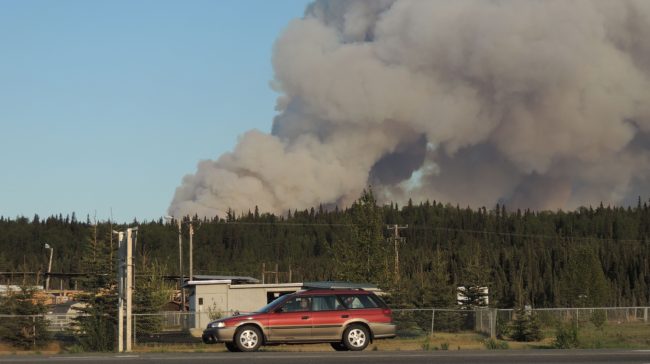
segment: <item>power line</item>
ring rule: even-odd
[[[277,222],[226,222],[224,223],[218,223],[217,226],[230,225],[262,225],[285,226],[339,226],[350,227],[357,226],[354,224],[330,223],[299,223]]]
[[[479,234],[484,234],[505,236],[535,238],[554,239],[575,240],[589,240],[606,241],[629,242],[643,242],[646,240],[640,239],[626,239],[604,238],[600,237],[578,236],[545,235],[541,234],[530,234],[506,232],[502,232],[483,230],[462,229],[456,228],[437,227],[421,226],[415,226],[410,229],[417,230],[431,230],[440,231],[463,232]]]
[[[533,238],[553,239],[574,240],[608,241],[627,242],[633,242],[640,243],[646,241],[642,239],[622,239],[582,236],[568,236],[556,235],[534,234],[517,233],[511,232],[501,232],[485,230],[480,230],[456,228],[425,226],[411,226],[409,230],[427,230],[438,231],[461,232],[479,234],[497,235],[502,236]],[[218,224],[222,226],[225,225],[274,225],[279,226],[306,227],[313,226],[320,227],[334,226],[341,227],[355,227],[355,224],[329,223],[303,223],[273,222],[227,222]],[[394,225],[387,225],[387,227]]]

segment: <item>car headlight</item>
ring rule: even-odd
[[[225,323],[223,322],[213,322],[208,324],[208,328],[221,328],[225,327]]]

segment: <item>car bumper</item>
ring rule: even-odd
[[[234,327],[226,327],[222,328],[209,328],[203,331],[202,338],[203,342],[207,344],[223,343],[228,342],[232,342],[234,337],[235,329]]]
[[[373,333],[373,338],[377,339],[386,338],[391,338],[396,336],[396,325],[391,323],[390,324],[386,323],[376,323],[370,325]]]

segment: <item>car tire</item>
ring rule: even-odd
[[[335,350],[338,351],[346,351],[350,350],[342,343],[340,342],[336,342],[334,343],[330,343],[331,347]]]
[[[263,338],[261,333],[259,329],[254,326],[248,325],[238,329],[235,334],[234,339],[235,344],[238,349],[243,352],[248,352],[257,351],[262,344]]]
[[[236,344],[234,342],[232,343],[225,343],[225,345],[226,349],[230,352],[238,352],[240,351]]]
[[[368,330],[365,326],[359,325],[349,325],[344,332],[342,340],[343,345],[349,350],[354,351],[359,351],[363,350],[368,346],[370,339],[370,335]]]

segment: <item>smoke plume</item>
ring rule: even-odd
[[[278,91],[277,114],[270,134],[252,130],[242,135],[236,148],[215,160],[201,161],[195,174],[185,176],[168,210],[175,215],[222,216],[229,207],[239,212],[254,208],[277,213],[323,204],[346,206],[370,184],[381,201],[434,200],[478,207],[504,203],[510,208],[561,209],[603,203],[628,204],[650,192],[650,0],[511,0],[361,1],[317,1],[308,6],[304,18],[291,21],[274,46],[273,64],[275,72],[274,89]]]

